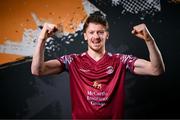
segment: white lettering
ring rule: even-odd
[[[91,105],[96,106],[103,106],[107,103],[108,99],[107,93],[105,91],[99,92],[91,91],[87,91],[87,99],[90,103]]]

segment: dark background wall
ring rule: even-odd
[[[137,76],[130,73],[127,74],[125,86],[126,86],[125,118],[180,118],[180,114],[179,109],[180,105],[179,101],[180,95],[179,93],[180,89],[179,75],[180,59],[180,49],[179,45],[180,35],[179,36],[180,30],[179,17],[180,5],[166,2],[166,1],[161,2],[161,12],[153,16],[149,15],[144,15],[142,20],[140,16],[128,13],[124,14],[120,14],[117,12],[123,9],[119,7],[108,6],[108,0],[106,4],[100,4],[96,1],[91,1],[94,5],[105,13],[108,17],[110,25],[110,38],[107,44],[107,49],[112,52],[118,52],[135,55],[138,57],[148,59],[148,52],[144,42],[131,35],[131,31],[133,26],[140,23],[145,23],[149,29],[149,30],[155,39],[161,51],[166,67],[166,72],[162,75],[158,77],[144,76]],[[31,76],[30,65],[31,67],[31,58],[26,58],[28,59],[13,63],[7,66],[1,66],[0,73],[0,118],[71,118],[71,109],[69,89],[69,78],[67,73],[63,73],[59,75],[40,77]],[[46,58],[49,59],[65,54],[74,53],[74,52],[79,53],[86,50],[86,43],[82,44],[83,40],[82,35],[82,31],[78,31],[76,37],[70,36],[77,40],[70,45],[62,42],[61,43],[54,41],[47,45],[57,44],[62,48],[55,53],[46,50]],[[71,38],[69,37],[63,36],[65,40]]]

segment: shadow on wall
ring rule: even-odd
[[[1,97],[0,104],[0,118],[71,118],[71,111],[69,87],[69,82],[67,73],[64,73],[60,75],[48,76],[40,78],[32,76],[30,70],[30,68],[31,62],[27,62],[22,64],[11,66],[13,67],[8,67],[4,69],[1,69],[0,93]]]

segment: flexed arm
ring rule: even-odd
[[[34,52],[31,66],[31,71],[33,75],[37,75],[38,76],[54,74],[61,72],[62,72],[63,68],[61,64],[58,60],[54,59],[56,60],[50,60],[45,62],[44,59],[44,52],[46,39],[54,34],[54,33],[57,29],[57,26],[53,24],[51,24],[45,23],[39,36],[38,39],[37,45]]]
[[[132,35],[133,34],[141,39],[143,39],[145,42],[147,46],[149,53],[149,59],[150,59],[149,61],[142,59],[137,59],[134,64],[135,67],[134,70],[135,73],[141,75],[152,75],[156,76],[161,74],[161,73],[165,72],[165,67],[161,53],[153,37],[152,37],[145,24],[139,24],[141,25],[134,26],[132,31]]]

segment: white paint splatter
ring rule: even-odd
[[[25,56],[32,56],[37,42],[37,39],[39,35],[41,30],[38,27],[39,26],[43,26],[44,22],[47,22],[47,20],[44,20],[40,21],[40,20],[34,12],[31,13],[33,19],[37,26],[37,29],[36,30],[30,29],[25,29],[25,32],[24,30],[22,40],[19,44],[19,42],[14,42],[11,40],[6,40],[4,44],[0,45],[0,53],[4,53],[20,55]],[[101,11],[98,9],[92,4],[87,0],[83,0],[83,5],[85,10],[88,16],[91,12],[92,13],[95,11]],[[61,38],[63,36],[67,36],[71,33],[67,32],[56,33],[56,37]],[[83,29],[84,21],[82,21],[78,26],[75,31],[75,32],[80,31]],[[70,44],[70,41],[72,42],[75,40],[71,39],[68,41],[64,42],[67,44]],[[47,48],[54,50],[54,49],[51,45],[51,48]],[[77,36],[77,34],[74,34],[74,36]],[[63,38],[60,40],[63,41]]]
[[[21,42],[20,43],[14,42],[10,40],[5,41],[5,44],[1,45],[0,46],[0,52],[2,53],[6,53],[19,55],[26,56],[32,56],[32,54],[34,50],[36,43],[37,42],[36,39],[38,36],[40,31],[39,30],[25,29],[25,32],[23,33],[23,37]]]
[[[90,15],[90,14],[95,12],[96,11],[100,11],[102,14],[106,16],[106,15],[95,6],[92,4],[87,0],[83,0],[83,5],[85,10],[88,15]]]
[[[119,5],[120,4],[120,0],[112,0],[112,5],[115,6]]]
[[[147,12],[145,13],[148,14],[154,15],[155,12],[157,12],[161,10],[160,1],[161,0],[137,0],[139,1],[131,0],[112,0],[112,6],[116,6],[120,5],[127,11],[134,14],[138,14],[140,12],[149,11]]]

